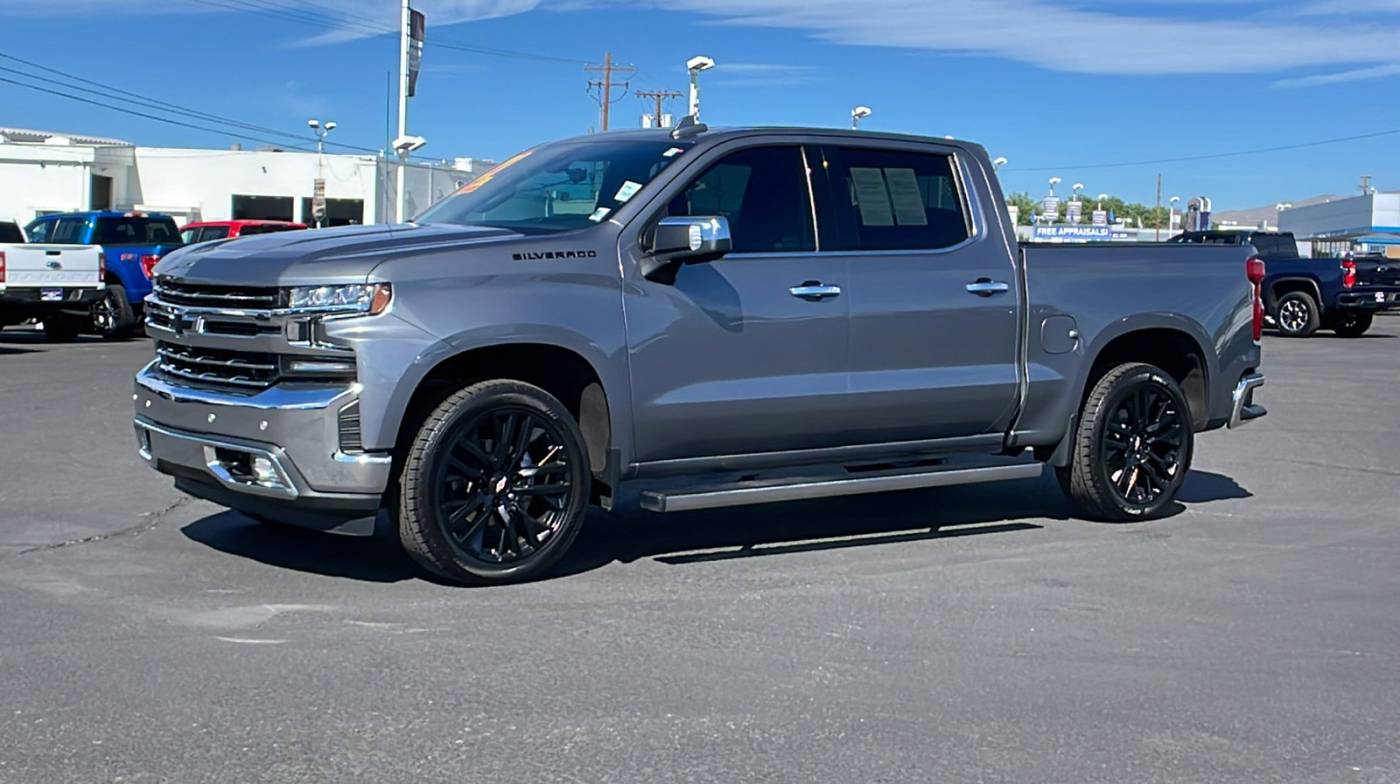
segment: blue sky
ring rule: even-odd
[[[720,63],[703,77],[705,119],[712,124],[844,125],[854,104],[874,107],[864,128],[972,138],[1011,160],[1002,173],[1007,189],[1042,194],[1051,175],[1134,200],[1151,202],[1157,172],[1165,174],[1167,195],[1211,195],[1218,209],[1248,207],[1325,193],[1353,193],[1360,174],[1371,174],[1381,188],[1400,188],[1400,134],[1343,144],[1206,161],[1106,168],[1093,165],[1236,151],[1400,128],[1400,0],[1055,0],[676,0],[620,3],[603,0],[416,0],[427,16],[429,44],[410,129],[430,139],[423,155],[501,158],[541,140],[587,132],[597,124],[597,105],[587,93],[581,63],[538,59],[601,60],[604,49],[638,68],[632,88],[685,90],[684,59],[703,52]],[[385,75],[397,67],[396,36],[369,36],[367,28],[396,24],[395,0],[0,0],[0,52],[189,107],[299,134],[310,116],[337,120],[336,141],[376,148],[384,146]],[[96,108],[0,82],[0,124],[114,136],[142,144],[225,147],[235,139]],[[645,106],[631,94],[614,104],[614,126],[634,126]],[[436,46],[432,42],[526,52],[536,57],[505,57]],[[298,9],[306,24],[279,7]]]

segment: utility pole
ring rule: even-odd
[[[1154,223],[1156,227],[1155,239],[1156,243],[1161,241],[1161,226],[1160,209],[1162,205],[1163,181],[1160,172],[1157,176],[1156,187],[1156,200],[1154,214]]]
[[[584,67],[584,71],[601,73],[603,77],[599,80],[590,80],[587,85],[591,88],[596,87],[600,88],[600,120],[601,132],[609,131],[610,108],[612,103],[611,94],[612,87],[617,83],[613,81],[614,74],[631,74],[637,70],[634,66],[622,65],[614,65],[610,51],[605,53],[603,65],[588,65]],[[620,83],[625,90],[631,83],[625,81]]]
[[[654,127],[659,128],[664,127],[663,118],[664,113],[663,108],[664,102],[668,100],[682,97],[682,93],[676,91],[640,90],[635,93],[638,98],[645,99],[649,98],[653,99],[655,103],[654,120]]]
[[[411,10],[408,0],[401,0],[400,63],[398,93],[398,111],[397,138],[401,139],[407,136],[410,81],[409,71]],[[407,154],[396,150],[400,156],[396,185],[394,223],[402,223],[406,218],[406,198]]]

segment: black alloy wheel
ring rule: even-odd
[[[521,382],[502,380],[474,384],[450,396],[427,416],[406,455],[399,481],[398,529],[406,551],[425,568],[448,579],[471,584],[497,584],[539,577],[567,551],[582,525],[590,496],[591,471],[579,426],[565,406],[544,390]]]
[[[1193,423],[1189,406],[1176,381],[1158,367],[1135,363],[1118,366],[1105,373],[1094,385],[1086,399],[1074,434],[1069,465],[1055,469],[1061,485],[1086,515],[1096,520],[1121,521],[1151,519],[1169,510],[1190,469],[1194,443]]]
[[[91,306],[92,329],[105,339],[112,339],[126,337],[132,333],[135,326],[136,316],[127,296],[125,288],[119,284],[108,284],[103,298]]]
[[[493,410],[459,427],[448,446],[448,457],[439,462],[437,512],[441,525],[455,547],[472,559],[488,564],[509,564],[525,559],[541,550],[559,531],[567,516],[572,474],[558,426],[526,408],[506,407]]]
[[[1122,393],[1103,430],[1103,469],[1110,484],[1119,498],[1128,505],[1148,508],[1170,489],[1179,471],[1185,436],[1190,427],[1189,419],[1163,387],[1145,382]]]

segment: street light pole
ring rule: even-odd
[[[701,72],[714,68],[716,63],[713,59],[707,56],[696,56],[687,61],[686,65],[689,76],[689,114],[697,123],[700,118],[700,101],[698,81],[698,77]]]
[[[1172,227],[1175,220],[1175,204],[1180,201],[1180,196],[1171,196],[1169,200],[1169,212],[1167,224],[1168,232],[1172,232]]]
[[[313,189],[313,216],[316,228],[321,228],[324,219],[325,207],[324,155],[324,145],[326,136],[338,126],[334,121],[328,121],[323,124],[313,117],[307,123],[317,137],[317,174]]]
[[[858,130],[860,120],[870,116],[873,112],[869,106],[860,105],[853,108],[850,113],[852,126],[852,130]]]

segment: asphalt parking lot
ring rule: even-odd
[[[1162,521],[1112,526],[1073,519],[1051,480],[689,514],[592,518],[558,578],[524,586],[471,590],[423,580],[389,540],[346,539],[267,527],[178,494],[136,457],[130,425],[130,374],[150,356],[148,342],[53,344],[18,329],[0,335],[0,782],[466,782],[963,781],[996,782],[1397,782],[1400,765],[1400,318],[1388,317],[1364,339],[1265,340],[1268,418],[1239,431],[1201,436],[1182,512]]]

